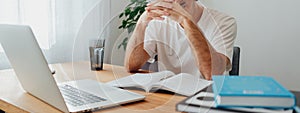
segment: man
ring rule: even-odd
[[[223,74],[231,69],[231,63],[232,51],[237,29],[235,19],[227,15],[211,9],[205,8],[202,4],[198,4],[196,0],[155,0],[148,4],[145,11],[141,16],[137,23],[136,27],[128,43],[125,59],[125,67],[130,72],[137,71],[150,59],[157,54],[159,63],[159,70],[170,70],[176,73],[188,73],[205,78],[205,79],[210,80],[212,75],[218,75]]]

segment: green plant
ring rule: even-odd
[[[126,29],[129,35],[133,31],[139,18],[141,15],[145,10],[145,9],[147,2],[146,0],[129,0],[131,1],[130,4],[127,5],[125,9],[119,16],[120,19],[124,19],[122,20],[122,24],[119,27],[119,29]],[[120,49],[123,45],[123,49],[126,50],[126,48],[128,40],[129,37],[125,37],[122,42],[123,43],[119,44],[118,49]]]

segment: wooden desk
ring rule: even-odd
[[[27,93],[23,89],[20,84],[12,68],[7,70],[0,70],[0,109],[6,112],[11,113],[31,112],[40,113],[53,113],[62,112],[57,109],[49,105]],[[79,79],[92,79],[97,80],[101,82],[105,82],[113,80],[122,77],[130,75],[130,73],[127,73],[123,67],[110,65],[104,65],[104,71],[91,71],[90,67],[88,62],[78,62],[76,63],[72,63],[54,64],[53,67],[56,71],[55,77],[58,82],[62,82],[70,80]],[[176,103],[184,99],[186,97],[177,95],[164,93],[145,93],[144,91],[134,90],[130,90],[132,91],[146,96],[145,101],[138,102],[119,106],[111,108],[100,110],[94,112],[114,112],[118,113],[120,112],[124,113],[141,112],[155,112],[157,113],[162,112],[176,112],[175,107]]]

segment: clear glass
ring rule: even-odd
[[[90,58],[91,70],[103,70],[104,49],[105,41],[104,39],[100,39],[96,40],[90,40],[89,43],[89,48]]]

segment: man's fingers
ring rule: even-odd
[[[172,0],[167,0],[163,1],[160,1],[156,2],[151,5],[147,6],[148,11],[149,10],[153,10],[158,9],[166,11],[167,10],[173,10],[181,14],[185,14],[187,12],[176,2],[164,2],[167,1],[174,1]]]
[[[211,76],[207,76],[209,77],[206,77],[206,80],[212,80]]]
[[[173,3],[172,0],[171,1],[171,2],[167,1],[158,1],[152,2],[148,4],[147,3],[147,7],[155,6],[159,7],[168,8],[170,9],[174,7],[173,6],[172,3]]]
[[[176,1],[174,0],[154,0],[150,2],[146,5],[149,6],[150,6],[159,2],[166,2],[171,3]]]
[[[164,10],[164,8],[162,7],[153,6],[149,6],[149,7],[144,8],[148,11],[155,10]]]
[[[154,6],[166,8],[171,9],[173,8],[173,4],[168,2],[159,2],[155,4],[154,5]]]
[[[156,17],[163,16],[168,16],[169,14],[166,10],[160,7],[156,7],[152,6],[153,7],[147,7],[145,8],[147,11],[149,15],[148,16]]]
[[[162,17],[156,17],[152,19],[160,20],[164,20],[164,18]]]
[[[148,17],[154,18],[163,16],[167,16],[169,14],[160,10],[152,10],[148,12]]]
[[[210,76],[205,75],[207,76],[205,76],[204,74],[204,79],[208,80],[212,80],[212,77]]]
[[[169,2],[175,2],[175,0],[164,0],[162,1]]]

